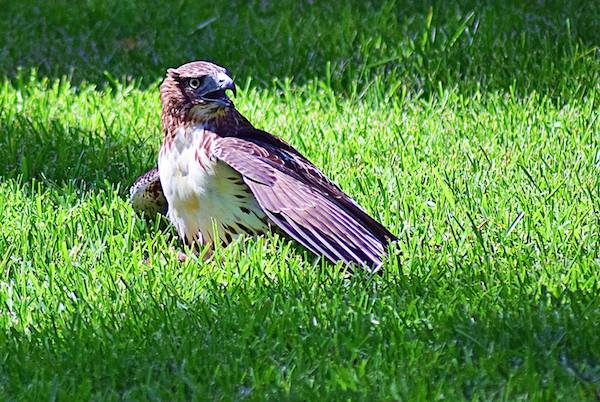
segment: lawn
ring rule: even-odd
[[[406,0],[335,4],[322,1],[180,1],[162,4],[147,0],[130,1],[40,2],[3,2],[0,21],[0,400],[6,400],[519,400],[597,400],[600,389],[600,3],[588,1],[467,1],[414,4]],[[217,252],[208,264],[193,258],[178,263],[175,233],[161,218],[136,216],[128,202],[128,187],[137,176],[155,165],[161,138],[158,87],[166,69],[194,59],[210,59],[231,69],[239,88],[236,105],[250,121],[292,143],[401,239],[379,278],[359,273],[349,278],[289,240],[274,234],[242,240]]]

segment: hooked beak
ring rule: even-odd
[[[231,108],[235,106],[226,93],[227,90],[231,90],[235,98],[236,94],[236,87],[232,78],[224,72],[220,72],[214,79],[209,82],[204,91],[200,95],[200,99],[208,103],[215,103],[221,106]]]

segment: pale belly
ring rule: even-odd
[[[183,130],[170,148],[161,150],[159,158],[159,171],[164,193],[169,205],[168,216],[181,238],[189,245],[197,242],[203,245],[214,243],[217,235],[222,244],[227,244],[241,234],[255,234],[263,232],[267,227],[267,218],[243,180],[241,175],[223,162],[209,158],[203,150],[202,144],[207,142],[207,136],[215,134],[197,128],[186,136]]]

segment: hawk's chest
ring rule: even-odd
[[[201,127],[197,128],[178,129],[174,135],[172,144],[168,146],[163,145],[160,153],[158,162],[161,181],[165,195],[170,204],[179,206],[183,203],[196,203],[198,196],[203,194],[210,185],[209,181],[214,180],[217,173],[217,161],[211,157],[213,143],[217,138],[215,134]]]
[[[189,242],[198,240],[204,242],[211,238],[215,222],[220,235],[237,222],[246,221],[246,226],[253,230],[260,228],[265,224],[262,220],[263,214],[239,173],[226,164],[213,157],[213,148],[219,137],[210,131],[200,127],[186,130],[182,129],[175,134],[173,142],[169,147],[163,144],[158,161],[161,184],[169,206],[168,215],[180,235]]]

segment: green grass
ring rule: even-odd
[[[404,1],[329,5],[324,2],[179,2],[171,6],[141,0],[122,4],[118,2],[5,2],[0,20],[0,393],[0,400],[595,400],[600,394],[600,76],[600,7],[594,2],[469,2],[414,5]],[[240,88],[236,105],[258,127],[269,130],[295,145],[400,238],[399,252],[388,260],[384,277],[345,276],[294,244],[275,235],[246,239],[218,252],[211,263],[177,261],[175,233],[158,219],[136,216],[127,201],[127,188],[137,176],[155,164],[160,139],[158,86],[165,69],[196,58],[211,59],[233,70]]]

